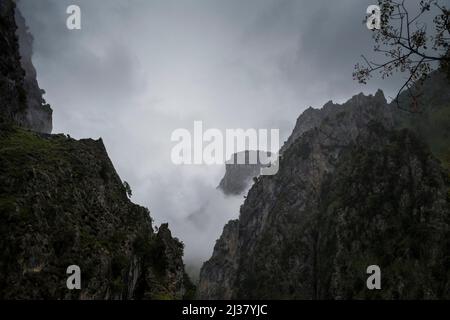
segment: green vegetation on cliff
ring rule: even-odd
[[[172,237],[166,225],[161,226],[158,232],[154,232],[148,210],[130,202],[122,182],[116,173],[101,141],[85,140],[76,141],[63,135],[49,135],[34,133],[20,128],[3,125],[0,129],[0,227],[0,298],[78,298],[147,299],[162,298],[179,299],[184,297],[190,284],[184,272],[182,243]],[[69,291],[66,287],[66,268],[71,264],[79,265],[82,273],[82,290]]]
[[[450,90],[448,82],[436,71],[425,85],[422,103],[429,103],[425,114],[404,114],[385,99],[381,90],[374,95],[356,95],[342,105],[329,102],[321,109],[308,109],[298,119],[295,129],[282,150],[279,173],[273,176],[263,176],[256,180],[240,210],[239,220],[230,222],[217,242],[212,257],[202,267],[198,289],[199,298],[213,299],[448,299],[450,294],[450,194],[448,124]],[[367,266],[376,265],[381,268],[381,290],[371,290],[366,286]]]

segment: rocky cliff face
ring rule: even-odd
[[[167,225],[163,225],[156,231],[147,209],[134,204],[128,199],[126,191],[109,158],[101,140],[96,141],[89,139],[77,141],[62,135],[53,135],[35,132],[52,130],[48,123],[52,118],[41,118],[30,110],[38,107],[42,102],[30,58],[25,55],[20,59],[14,15],[14,2],[7,0],[0,0],[0,115],[0,253],[0,299],[179,299],[192,295],[193,288],[184,271],[182,242],[172,237]],[[81,290],[68,290],[66,268],[71,265],[78,265],[81,270]],[[30,47],[21,47],[24,51],[30,53]],[[29,37],[25,44],[31,45]]]
[[[401,298],[449,298],[450,286],[448,267],[450,242],[449,237],[449,176],[425,145],[410,130],[397,131],[399,120],[398,111],[386,102],[382,92],[378,91],[374,96],[357,95],[341,106],[328,102],[321,110],[308,109],[299,119],[292,135],[283,148],[278,175],[260,177],[250,190],[240,212],[239,220],[230,222],[217,242],[211,259],[204,264],[200,274],[199,297],[209,299],[247,298],[253,299],[288,298],[300,299]],[[371,291],[366,288],[366,268],[370,265],[379,265],[382,271],[382,290]],[[439,102],[445,106],[445,99]]]
[[[0,94],[2,98],[0,102],[0,120],[14,123],[37,132],[50,133],[52,129],[52,111],[49,105],[45,103],[42,97],[42,92],[38,85],[36,78],[36,73],[31,61],[32,49],[32,37],[28,32],[23,18],[18,11],[15,10],[15,4],[9,0],[0,0],[0,69],[1,73],[0,78]],[[20,42],[17,36],[20,36]]]
[[[13,121],[20,122],[26,108],[26,92],[24,88],[24,72],[21,67],[19,49],[17,39],[15,35],[16,31],[16,25],[14,21],[14,4],[10,1],[1,0],[0,3],[0,63],[0,93],[2,98],[0,101],[0,120],[5,121]]]
[[[225,195],[241,195],[250,187],[253,182],[253,179],[260,175],[260,170],[263,166],[259,160],[260,151],[242,151],[244,152],[235,153],[229,161],[227,161],[225,174],[219,184],[218,189],[222,190]],[[256,161],[249,161],[252,159],[256,159]],[[238,159],[244,160],[239,162]]]
[[[220,238],[216,243],[213,254],[209,261],[205,262],[202,268],[198,287],[199,297],[202,299],[230,299],[234,296],[233,294],[238,273],[239,251],[239,220],[232,220],[227,223]]]
[[[22,125],[23,126],[37,132],[47,133],[51,133],[52,129],[52,114],[53,112],[49,104],[47,104],[43,98],[44,91],[38,86],[36,71],[32,62],[33,48],[33,37],[29,31],[24,19],[19,10],[16,9],[15,14],[15,19],[17,26],[17,32],[16,32],[19,42],[19,47],[21,59],[21,65],[25,73],[24,80],[24,88],[27,94],[27,106]]]
[[[101,140],[74,140],[61,135],[42,135],[18,128],[2,127],[0,131],[0,175],[2,183],[0,187],[0,271],[0,298],[112,299],[182,298],[186,292],[183,258],[183,245],[172,237],[166,225],[161,226],[158,232],[154,231],[148,210],[130,202],[120,179],[116,173]],[[82,273],[82,290],[69,291],[66,286],[66,268],[70,265],[79,265]]]

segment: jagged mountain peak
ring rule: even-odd
[[[253,179],[260,175],[260,171],[265,165],[261,164],[260,156],[263,151],[249,150],[238,152],[239,153],[234,153],[229,160],[227,160],[225,167],[225,174],[217,188],[221,190],[226,195],[242,195],[250,187],[253,182]],[[256,159],[256,163],[252,163],[251,158]],[[270,155],[270,152],[263,152],[267,155]]]
[[[448,174],[423,141],[411,130],[400,128],[399,123],[403,116],[393,104],[388,104],[381,90],[372,95],[357,94],[343,104],[328,103],[321,109],[307,109],[299,118],[291,136],[283,147],[279,172],[274,176],[263,176],[252,186],[240,211],[239,220],[228,224],[216,245],[212,258],[202,266],[198,294],[201,299],[348,299],[448,298],[450,279],[446,276],[445,261],[449,244],[450,218],[448,192],[450,183]],[[371,291],[366,288],[366,268],[370,265],[379,265],[384,275],[383,291]],[[448,110],[448,101],[433,99],[435,110]],[[441,84],[442,96],[449,92],[448,85]],[[427,248],[433,248],[432,255]]]
[[[341,126],[346,120],[348,125],[363,125],[370,120],[376,120],[385,122],[389,125],[392,125],[393,118],[392,111],[392,106],[388,104],[383,92],[380,88],[374,95],[367,95],[360,93],[354,96],[342,104],[335,103],[331,100],[324,104],[323,108],[317,109],[310,107],[305,110],[297,119],[296,124],[290,136],[281,149],[281,154],[298,138],[308,131],[314,128],[324,127],[326,124],[337,127]]]

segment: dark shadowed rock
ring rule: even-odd
[[[225,195],[241,195],[250,187],[253,182],[253,179],[259,176],[261,168],[265,167],[260,160],[260,155],[262,151],[244,151],[233,154],[231,159],[226,162],[226,171],[224,176],[220,182],[218,189],[222,190]]]
[[[32,43],[33,39],[27,30],[24,20],[19,11],[15,9],[15,3],[9,0],[1,0],[0,5],[0,94],[2,98],[0,101],[0,121],[5,122],[13,122],[22,127],[30,129],[37,132],[50,133],[52,129],[52,111],[49,105],[45,103],[42,97],[42,92],[38,85],[36,78],[36,73],[31,61],[32,55]]]
[[[0,267],[3,271],[0,276],[0,298],[9,299],[182,299],[190,284],[185,277],[183,261],[183,244],[172,237],[167,225],[162,225],[155,233],[148,209],[129,202],[125,189],[108,156],[101,140],[95,141],[90,139],[77,141],[61,135],[41,135],[17,128],[2,127],[0,131],[0,178],[2,182],[0,189]],[[72,264],[80,266],[82,273],[82,290],[69,291],[66,287],[66,268]]]
[[[199,299],[231,299],[233,296],[233,291],[235,284],[237,273],[238,263],[239,228],[239,220],[232,220],[227,223],[219,240],[217,240],[212,257],[203,266],[200,274],[199,295]]]
[[[16,32],[19,42],[19,46],[21,58],[21,66],[25,72],[24,83],[24,87],[27,94],[27,106],[24,119],[24,123],[22,125],[34,131],[45,133],[51,133],[52,129],[52,108],[47,104],[43,98],[44,91],[38,86],[36,71],[32,62],[33,48],[33,38],[26,25],[25,20],[19,10],[17,8],[16,10],[15,18],[17,26],[17,32]]]
[[[21,60],[18,46],[13,2],[9,0],[0,0],[0,275],[0,299],[179,299],[193,296],[195,289],[184,272],[183,255],[183,244],[177,239],[172,237],[167,225],[162,225],[156,232],[148,210],[131,202],[128,198],[127,191],[109,159],[102,140],[83,139],[78,141],[64,135],[52,135],[40,132],[51,132],[51,109],[44,104],[31,61],[31,36],[25,31],[23,18],[19,15],[15,18],[22,26],[19,30],[23,43]],[[71,265],[78,265],[81,269],[81,290],[68,290],[66,268]]]
[[[249,299],[422,299],[449,298],[450,280],[448,269],[450,241],[450,220],[448,192],[450,185],[448,173],[431,152],[423,136],[415,134],[415,128],[394,106],[387,103],[380,90],[373,96],[357,95],[342,105],[328,103],[320,110],[309,109],[299,119],[292,135],[283,148],[278,175],[260,177],[250,190],[240,212],[239,220],[231,222],[225,229],[215,248],[212,258],[202,266],[198,296],[205,299],[224,299],[228,298]],[[382,290],[369,291],[366,287],[366,268],[372,264],[379,265],[382,271]],[[429,98],[434,110],[447,114],[450,106],[433,91]],[[447,85],[439,84],[444,91],[440,96],[445,97],[449,91]]]

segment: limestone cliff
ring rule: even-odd
[[[243,151],[232,155],[231,159],[227,161],[225,168],[225,174],[217,188],[221,190],[226,195],[240,195],[247,191],[253,182],[253,179],[260,175],[260,169],[264,166],[260,160],[261,151],[256,151],[253,150],[249,151]]]
[[[407,115],[399,115],[399,110],[387,103],[382,92],[378,91],[374,96],[357,95],[342,105],[329,102],[320,110],[308,109],[299,119],[292,135],[283,148],[278,175],[260,177],[250,190],[240,212],[239,220],[230,222],[216,244],[212,258],[202,266],[199,284],[199,297],[209,299],[346,299],[449,298],[450,286],[449,262],[450,234],[450,217],[448,192],[450,185],[448,172],[431,152],[424,136],[410,130],[414,128]],[[448,83],[432,83],[438,89],[428,90],[425,99],[442,116],[448,113]],[[382,290],[367,290],[366,285],[366,268],[370,265],[379,265],[382,271]],[[440,132],[449,131],[441,126]]]
[[[183,244],[171,235],[167,225],[162,225],[158,230],[153,226],[149,211],[145,208],[134,204],[128,199],[126,189],[111,163],[102,141],[87,139],[77,141],[66,136],[41,133],[51,131],[51,113],[49,107],[43,107],[42,94],[37,84],[31,60],[31,36],[21,28],[17,34],[14,11],[15,5],[11,0],[0,0],[0,250],[0,299],[179,299],[191,296],[194,289],[184,271],[183,257]],[[69,265],[78,265],[81,269],[81,290],[69,290],[66,285],[67,276],[66,270]],[[21,48],[22,58],[20,56],[17,35],[25,37]],[[24,22],[19,14],[16,19],[24,27]]]
[[[32,43],[33,39],[27,30],[24,20],[19,11],[15,9],[15,5],[13,1],[7,0],[0,0],[0,7],[0,94],[2,98],[0,101],[0,121],[13,122],[23,127],[39,132],[50,133],[52,129],[52,110],[42,97],[42,91],[39,87],[36,78],[36,73],[31,61],[32,51]]]
[[[34,131],[45,133],[52,133],[52,114],[53,112],[50,106],[43,98],[44,91],[38,86],[36,71],[32,62],[33,48],[33,37],[29,31],[24,19],[19,10],[16,9],[15,14],[15,18],[17,26],[17,34],[21,59],[21,65],[25,73],[24,80],[24,88],[27,94],[27,105],[22,125]]]

